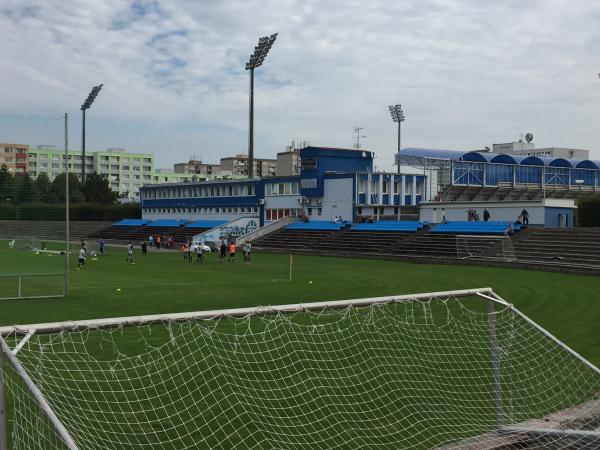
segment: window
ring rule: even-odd
[[[382,188],[382,192],[383,194],[387,194],[388,192],[388,183],[385,179],[382,183],[383,184]]]
[[[320,216],[322,215],[322,208],[320,207],[318,208],[317,209],[317,215]]]
[[[272,195],[272,185],[271,183],[267,183],[266,185],[265,183],[265,195],[270,196]]]
[[[312,209],[314,209],[310,207],[308,208],[307,209],[307,214],[310,216],[312,216]]]
[[[138,172],[140,171],[140,167],[138,167],[134,166],[133,169],[134,171]]]
[[[399,185],[398,181],[394,181],[393,184],[393,190],[394,194],[398,194],[399,192],[398,187],[399,189]]]
[[[130,169],[130,167],[131,166],[126,165],[122,166],[122,170],[127,171],[131,170]]]

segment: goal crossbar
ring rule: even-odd
[[[9,326],[0,327],[0,336],[17,335],[26,335],[32,331],[36,334],[49,334],[64,331],[81,331],[87,329],[114,328],[124,326],[134,326],[194,320],[210,320],[220,318],[236,318],[261,315],[307,311],[318,311],[330,309],[343,309],[349,307],[366,307],[394,303],[414,301],[427,301],[439,299],[469,297],[484,295],[486,299],[505,306],[510,305],[494,293],[492,288],[481,288],[390,296],[344,300],[328,301],[242,308],[176,313],[134,316],[98,319]]]

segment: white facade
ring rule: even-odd
[[[557,218],[555,223],[550,223],[556,214],[571,214],[568,222],[572,225],[572,214],[576,206],[573,199],[547,199],[540,201],[491,202],[447,202],[425,203],[421,204],[419,221],[428,221],[432,224],[437,224],[442,222],[444,215],[447,221],[466,221],[468,208],[476,210],[481,220],[483,220],[483,209],[490,211],[491,221],[508,221],[513,222],[517,220],[522,210],[526,209],[529,214],[529,224],[540,226],[559,226]]]

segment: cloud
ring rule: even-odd
[[[600,50],[600,5],[591,0],[568,2],[564,0],[479,2],[474,0],[342,1],[168,1],[57,1],[5,0],[0,8],[0,28],[4,31],[3,54],[6,69],[0,75],[0,94],[5,112],[56,114],[65,110],[75,114],[92,85],[102,82],[105,86],[88,118],[96,123],[96,133],[90,133],[92,147],[125,146],[131,150],[155,152],[163,166],[198,152],[211,161],[247,148],[248,75],[243,68],[259,36],[280,32],[264,66],[256,71],[256,151],[262,156],[273,155],[293,139],[331,146],[352,146],[352,126],[364,126],[364,146],[377,151],[379,168],[390,168],[396,141],[396,130],[387,112],[387,104],[402,103],[407,117],[402,129],[404,145],[470,149],[518,138],[522,131],[533,131],[537,144],[590,148],[600,160],[600,137],[595,130],[600,110],[600,81],[597,76]],[[71,128],[77,134],[77,120]]]

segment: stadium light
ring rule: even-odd
[[[81,182],[84,183],[85,181],[85,168],[86,164],[85,159],[85,147],[86,143],[85,122],[85,118],[86,110],[90,108],[104,84],[97,85],[99,86],[94,86],[88,96],[84,102],[81,107],[82,115],[82,161]],[[68,164],[68,161],[65,161],[65,164]]]
[[[397,153],[399,153],[401,149],[401,124],[405,119],[403,111],[400,104],[396,105],[388,106],[393,121],[394,122],[398,123],[398,142]],[[397,168],[397,173],[400,174],[400,170],[401,168],[399,162],[397,162],[398,170]]]
[[[245,69],[250,71],[249,121],[249,133],[248,156],[248,177],[252,179],[254,174],[253,165],[254,160],[253,137],[253,124],[254,120],[253,115],[254,108],[253,104],[254,90],[254,70],[262,65],[268,53],[276,39],[278,32],[269,36],[265,36],[260,38],[258,43],[255,47],[254,52],[250,57],[249,61],[245,64]]]

